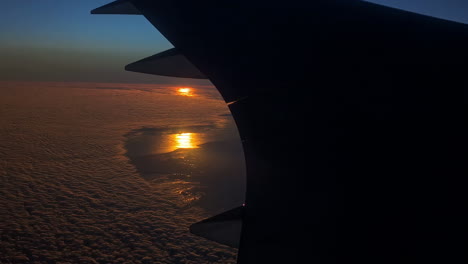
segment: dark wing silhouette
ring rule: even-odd
[[[219,0],[189,1],[130,0],[116,2],[93,11],[97,13],[133,13],[138,10],[172,43],[177,50],[215,85],[228,104],[238,127],[244,147],[247,169],[246,205],[243,209],[238,263],[466,263],[466,165],[465,95],[468,72],[468,25],[461,24],[359,1],[318,0],[314,1]],[[140,71],[168,75],[161,66]],[[172,76],[196,77],[189,74],[171,72]]]

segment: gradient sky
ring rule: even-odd
[[[123,68],[126,64],[157,53],[171,47],[170,43],[141,16],[97,15],[90,15],[90,10],[112,1],[108,0],[23,0],[19,1],[2,0],[2,6],[0,10],[0,57],[2,61],[0,68],[0,80],[45,81],[88,81],[111,82],[132,82],[189,83],[195,81],[124,72]],[[468,1],[464,0],[371,0],[373,2],[451,20],[468,23]]]
[[[172,47],[168,41],[142,16],[96,15],[91,15],[90,10],[109,2],[111,0],[32,0],[10,1],[3,1],[0,13],[0,55],[2,62],[0,69],[0,79],[60,81],[106,81],[118,82],[125,81],[129,82],[136,81],[148,82],[169,81],[173,78],[167,78],[127,72],[123,70],[124,65],[151,55]]]

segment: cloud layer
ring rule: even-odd
[[[186,175],[173,177],[177,172],[164,172],[162,177],[145,178],[126,155],[125,144],[131,131],[146,127],[169,127],[181,125],[218,127],[224,122],[227,109],[222,101],[203,97],[187,99],[175,95],[137,90],[89,89],[92,84],[71,88],[64,85],[3,83],[0,89],[0,181],[0,263],[235,263],[236,250],[192,235],[188,231],[188,226],[211,215],[207,207],[191,198],[197,188],[209,194],[212,187],[211,180],[201,181],[202,174],[198,171],[195,180],[188,180]],[[196,151],[207,153],[208,146]],[[199,165],[199,168],[206,169],[209,165]],[[210,208],[219,209],[223,206],[218,205]]]

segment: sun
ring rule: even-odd
[[[185,87],[181,88],[178,88],[177,91],[178,95],[185,96],[193,96],[193,91],[192,91],[193,89],[189,87]]]

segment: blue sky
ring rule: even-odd
[[[2,0],[0,12],[0,55],[3,61],[0,67],[0,80],[9,79],[60,81],[69,80],[82,81],[169,82],[174,82],[173,78],[158,77],[135,73],[123,72],[123,66],[129,63],[170,48],[171,44],[141,16],[99,15],[90,15],[90,10],[110,2],[110,0]],[[451,20],[468,23],[468,0],[372,0],[372,2]]]
[[[91,15],[90,10],[112,1],[106,0],[32,0],[10,1],[3,0],[2,7],[0,11],[0,31],[4,37],[8,36],[7,43],[44,47],[63,47],[96,50],[104,50],[129,51],[136,49],[149,52],[170,47],[169,43],[141,16],[97,15]]]
[[[464,23],[468,23],[468,0],[368,0],[368,2],[371,2],[389,6],[423,14]]]

